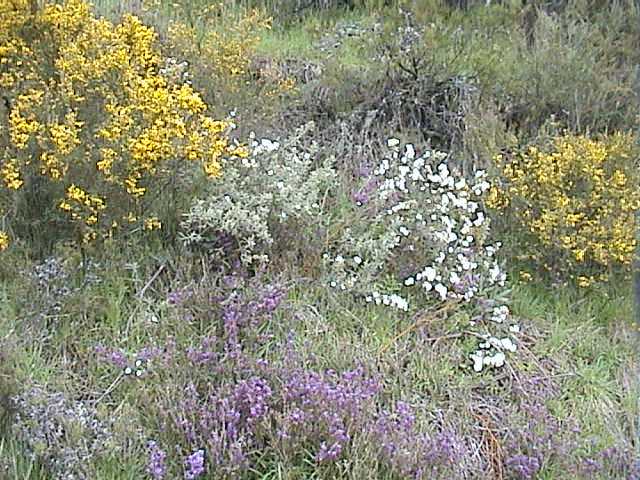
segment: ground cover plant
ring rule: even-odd
[[[0,478],[15,479],[512,479],[640,479],[638,347],[632,281],[636,266],[638,195],[638,46],[640,15],[637,2],[298,1],[162,1],[6,0],[0,10]]]

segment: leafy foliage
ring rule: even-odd
[[[333,159],[319,160],[318,145],[312,142],[305,146],[305,138],[315,126],[311,123],[299,129],[280,143],[268,139],[254,140],[251,145],[251,153],[249,158],[225,163],[225,174],[221,180],[210,187],[207,198],[196,201],[182,222],[182,238],[186,245],[200,245],[210,252],[221,251],[231,261],[237,256],[245,266],[252,264],[257,266],[268,262],[271,251],[284,243],[283,237],[291,229],[310,228],[323,214],[323,194],[335,183],[336,173],[332,167]]]

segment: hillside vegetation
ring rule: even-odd
[[[602,479],[640,479],[638,329],[632,288],[640,204],[640,6],[637,1],[237,0],[216,3],[208,0],[1,0],[0,10],[0,479],[40,480],[209,479]]]

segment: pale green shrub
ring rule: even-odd
[[[243,264],[256,266],[269,261],[269,253],[278,240],[276,232],[289,225],[313,225],[323,214],[323,197],[327,188],[335,182],[336,174],[332,167],[333,158],[327,158],[318,166],[318,146],[314,143],[304,146],[304,138],[315,125],[311,123],[296,130],[294,134],[280,142],[265,139],[252,141],[248,158],[230,161],[224,164],[225,171],[221,180],[211,185],[206,198],[196,201],[183,220],[181,238],[186,245],[198,245],[212,252],[220,249],[228,253],[237,254]]]

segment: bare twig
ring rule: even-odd
[[[143,287],[138,294],[139,299],[140,298],[144,298],[143,297],[146,291],[162,272],[165,268],[165,264],[162,264],[147,283]]]

